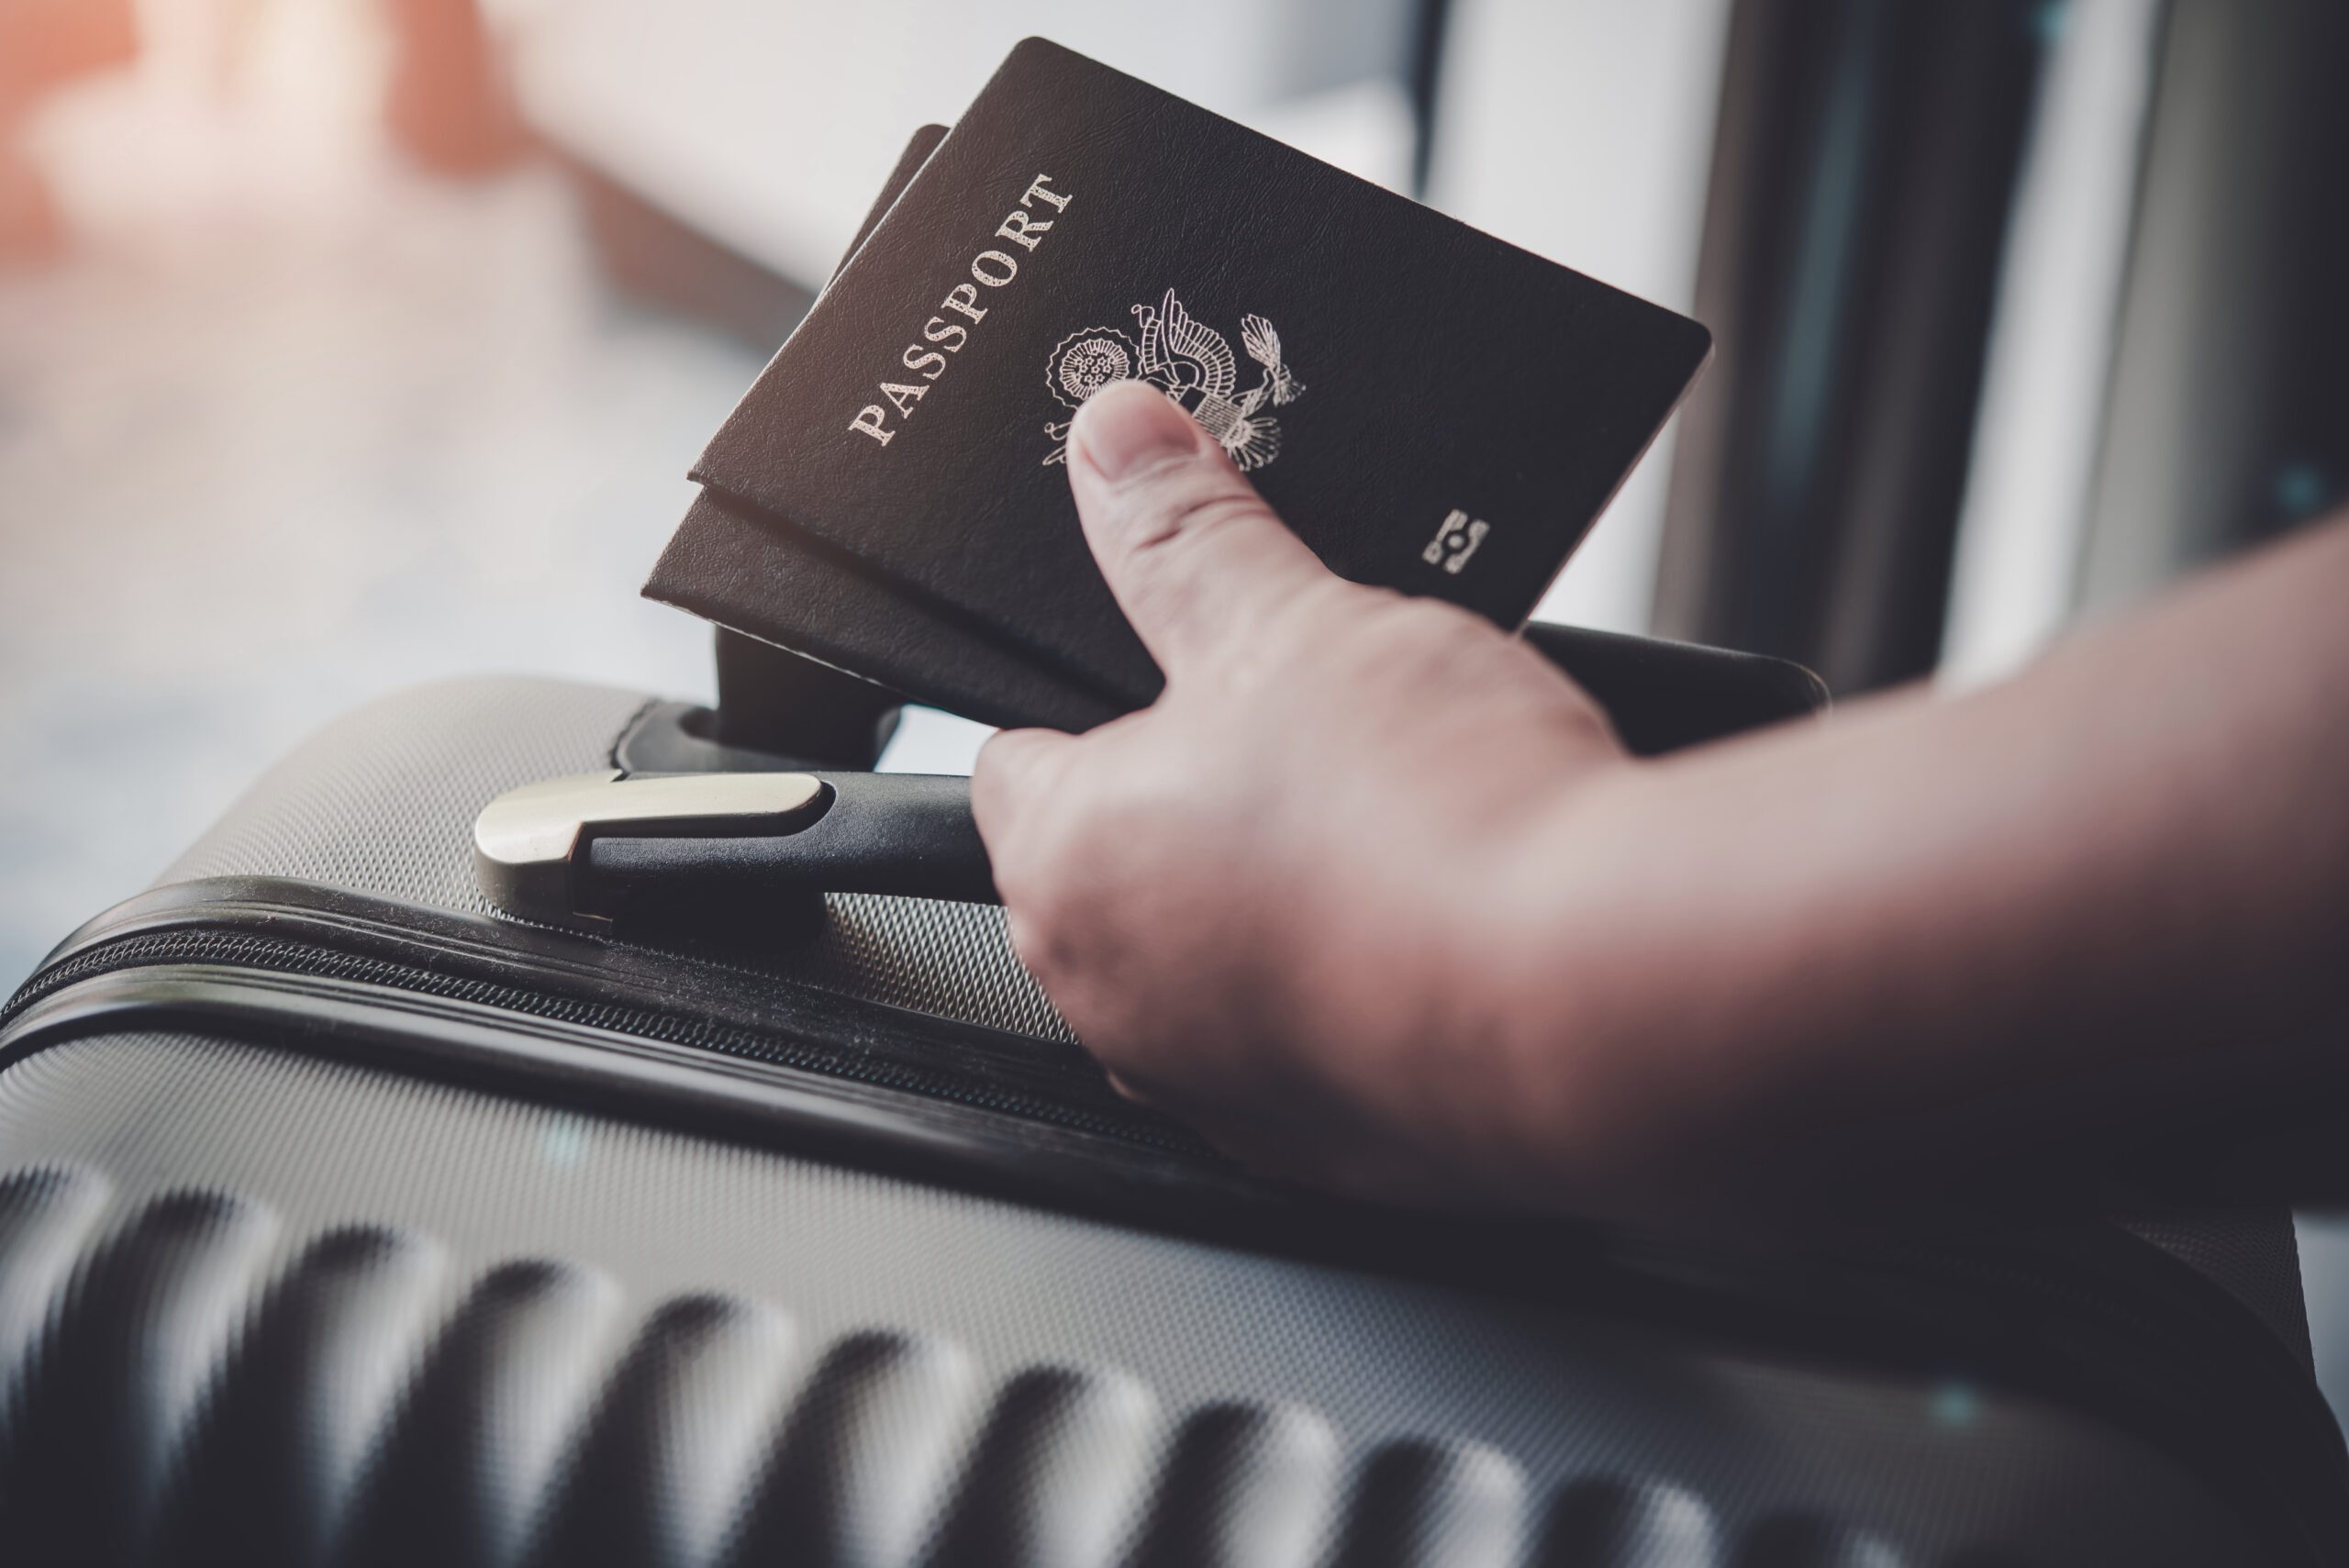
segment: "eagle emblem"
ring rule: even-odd
[[[1119,327],[1085,328],[1063,338],[1047,359],[1047,383],[1053,395],[1072,411],[1112,381],[1142,380],[1155,385],[1212,436],[1242,471],[1270,464],[1279,451],[1280,426],[1265,408],[1291,404],[1306,391],[1284,362],[1279,336],[1269,320],[1253,313],[1241,317],[1241,347],[1261,370],[1260,379],[1244,393],[1238,391],[1239,362],[1226,336],[1192,317],[1170,288],[1157,306],[1132,306],[1140,341]],[[1060,420],[1043,427],[1053,446],[1042,461],[1045,465],[1065,462],[1070,420]]]

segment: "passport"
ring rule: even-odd
[[[1122,709],[1097,693],[1081,690],[961,621],[934,616],[852,555],[808,535],[785,518],[760,516],[707,490],[693,502],[643,587],[644,595],[985,723],[1083,730],[1117,716]],[[916,129],[848,247],[852,255],[947,133],[943,126],[929,125]]]
[[[1046,689],[1119,712],[1151,701],[1160,678],[1090,562],[1063,473],[1068,420],[1086,395],[1113,379],[1146,380],[1193,414],[1321,559],[1347,577],[1449,599],[1516,628],[1685,393],[1710,346],[1698,324],[1486,236],[1053,44],[1021,43],[917,171],[693,468],[705,492],[679,541],[728,537],[742,564],[780,542],[786,565],[825,561],[830,578],[878,592],[899,624],[985,653],[969,678],[996,695],[1022,671],[1042,684],[986,712],[935,690],[955,652],[929,647],[908,681],[834,659],[918,696],[999,722],[1061,722],[1030,707]],[[826,658],[810,638],[743,628]]]

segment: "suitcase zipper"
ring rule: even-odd
[[[1129,1115],[1106,1106],[1096,1109],[999,1084],[982,1087],[955,1073],[930,1073],[801,1039],[629,1004],[590,1001],[385,959],[341,952],[320,945],[234,930],[184,929],[120,937],[71,952],[39,970],[0,1008],[0,1034],[25,1010],[51,994],[95,975],[152,965],[203,963],[351,982],[491,1006],[536,1018],[596,1028],[935,1098],[1080,1131],[1158,1153],[1215,1159],[1197,1138],[1138,1108]]]

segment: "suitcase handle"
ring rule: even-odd
[[[680,717],[680,705],[659,705],[621,740],[618,759],[637,768],[548,781],[508,792],[483,809],[475,824],[477,881],[493,906],[523,919],[597,929],[640,920],[681,929],[763,931],[803,918],[826,893],[866,893],[978,903],[998,902],[986,853],[971,817],[965,778],[844,771],[733,772],[761,761],[721,724],[717,743]],[[1526,639],[1598,697],[1632,752],[1652,755],[1819,710],[1826,690],[1809,672],[1782,661],[1644,639],[1535,624]],[[886,731],[867,689],[819,728],[834,757],[860,761]],[[801,706],[826,708],[824,693],[809,686]]]
[[[968,780],[958,776],[851,773],[707,773],[634,776],[610,772],[546,781],[509,791],[483,808],[473,827],[477,881],[490,902],[509,915],[543,923],[597,929],[640,919],[700,926],[771,925],[779,910],[824,893],[872,893],[979,903],[997,902],[987,856],[970,814]]]

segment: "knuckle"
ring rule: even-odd
[[[1384,593],[1330,575],[1313,580],[1278,603],[1277,613],[1264,617],[1268,624],[1259,628],[1259,648],[1274,669],[1292,665],[1300,659],[1319,659],[1362,624],[1365,610]]]
[[[1163,621],[1182,619],[1197,607],[1210,586],[1209,564],[1219,543],[1236,528],[1244,526],[1264,515],[1262,504],[1250,495],[1208,493],[1186,495],[1155,514],[1151,526],[1138,533],[1125,553],[1125,588],[1149,619]]]
[[[1028,910],[1015,907],[1009,916],[1007,929],[1015,960],[1049,990],[1059,983],[1066,968],[1065,939],[1060,936],[1056,924]]]
[[[1493,630],[1490,625],[1460,606],[1441,599],[1389,594],[1379,613],[1388,631],[1400,641],[1432,651],[1448,651]]]
[[[1002,752],[982,750],[972,772],[970,784],[972,815],[983,839],[995,850],[998,840],[1008,839],[1013,819],[1013,791]]]
[[[996,888],[1006,906],[1032,918],[1051,919],[1078,894],[1079,876],[1085,864],[1082,855],[1074,851],[1073,826],[1057,811],[1048,819],[1011,837],[991,859]]]
[[[1134,848],[1137,819],[1146,814],[1130,784],[1117,776],[1095,774],[1030,813],[991,857],[996,888],[1006,906],[1049,935],[1069,922],[1081,923],[1081,912],[1102,886],[1115,884]]]
[[[1415,682],[1439,676],[1475,652],[1479,632],[1492,629],[1450,604],[1381,590],[1366,595],[1360,612],[1349,617],[1333,655],[1352,679],[1386,684],[1397,682]]]
[[[1268,516],[1263,501],[1251,491],[1237,491],[1214,481],[1217,476],[1185,473],[1165,487],[1149,505],[1142,526],[1133,533],[1128,554],[1139,561],[1186,556],[1228,533],[1231,528],[1259,520]]]

